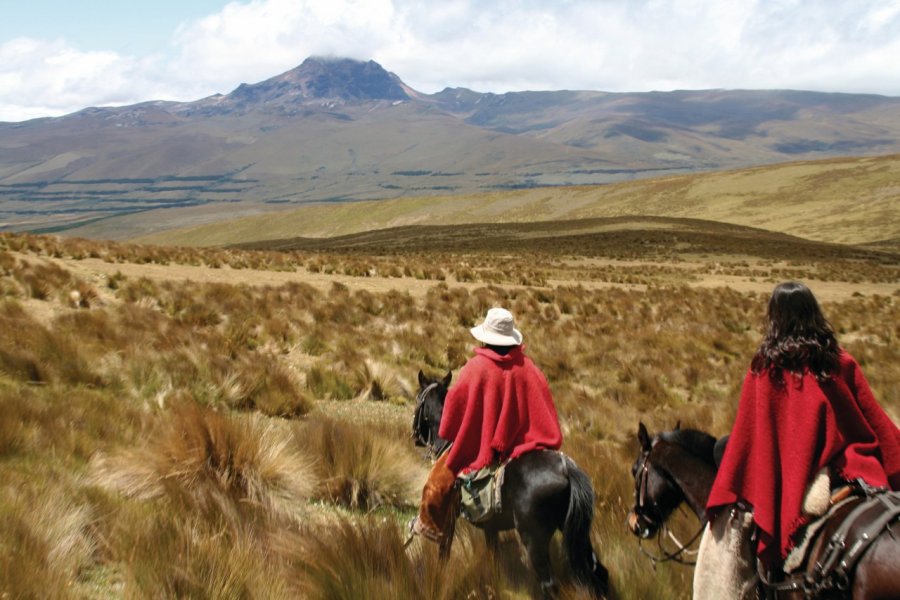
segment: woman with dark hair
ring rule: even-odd
[[[830,323],[825,318],[812,292],[800,282],[784,282],[775,287],[769,302],[767,314],[768,330],[751,363],[751,371],[756,374],[765,372],[776,385],[783,383],[783,371],[801,375],[806,369],[820,381],[826,380],[839,372],[841,351]]]
[[[812,292],[802,283],[786,282],[775,287],[768,305],[766,335],[753,358],[743,384],[737,414],[707,506],[710,523],[702,541],[694,582],[694,598],[742,598],[742,584],[756,573],[755,562],[759,559],[766,570],[774,573],[781,569],[802,527],[827,510],[831,490],[846,482],[860,482],[875,488],[900,489],[900,431],[877,402],[856,360],[839,345]],[[750,541],[750,531],[755,531],[755,542]]]

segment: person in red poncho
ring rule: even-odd
[[[474,350],[475,355],[462,367],[456,382],[447,392],[439,432],[440,437],[453,443],[436,463],[425,486],[419,516],[413,521],[413,531],[433,540],[441,540],[447,509],[447,499],[457,476],[497,463],[513,459],[532,450],[561,448],[562,438],[556,408],[545,376],[523,352],[521,332],[515,328],[512,314],[504,308],[491,308],[483,322],[470,330],[473,336],[485,345]]]
[[[877,402],[856,360],[840,347],[812,292],[800,282],[785,282],[775,287],[767,308],[768,330],[752,361],[743,384],[737,414],[706,508],[711,521],[701,543],[694,580],[694,598],[741,598],[741,580],[755,573],[754,554],[771,574],[777,571],[797,541],[798,531],[818,515],[808,512],[812,485],[825,477],[825,508],[830,490],[841,484],[861,480],[873,487],[900,489],[900,431]],[[749,534],[754,528],[756,532],[754,548]],[[720,556],[727,553],[742,554],[742,558]],[[735,558],[730,567],[723,566]]]

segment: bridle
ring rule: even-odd
[[[687,543],[681,543],[668,527],[667,522],[655,501],[648,502],[648,496],[650,472],[650,454],[652,450],[652,445],[651,449],[642,451],[634,477],[636,483],[634,512],[637,517],[654,526],[658,532],[656,536],[659,555],[654,554],[644,548],[643,543],[644,538],[639,537],[639,550],[650,559],[654,569],[657,563],[670,561],[689,566],[695,565],[696,561],[687,561],[684,556],[693,556],[697,554],[697,550],[688,549],[701,535],[706,525],[703,521],[698,530]],[[663,547],[663,531],[678,546],[674,552],[670,552]],[[662,476],[667,479],[670,485],[676,485],[665,472],[661,472]]]
[[[436,460],[439,453],[435,450],[433,429],[429,425],[427,417],[425,414],[425,399],[430,392],[436,388],[439,384],[438,382],[431,382],[417,393],[412,428],[412,437],[416,446],[422,446],[428,449],[432,461]],[[409,534],[403,545],[405,551],[416,536],[413,526],[415,518],[409,522]]]
[[[417,393],[416,400],[416,406],[414,414],[412,438],[414,439],[416,444],[427,448],[430,454],[432,459],[436,459],[439,455],[445,451],[449,444],[446,440],[442,440],[435,435],[433,429],[430,425],[425,410],[425,400],[428,394],[440,385],[439,382],[432,382]]]
[[[661,511],[654,500],[648,501],[648,496],[650,473],[650,457],[651,450],[642,451],[634,477],[636,482],[635,495],[635,513],[647,522],[653,525],[658,529],[664,525],[665,521]]]
[[[640,510],[640,514],[644,516],[646,512],[646,501],[647,491],[649,484],[649,478],[650,470],[649,457],[650,451],[644,451],[641,455],[639,465],[635,475],[635,479],[637,484],[635,492],[635,507]]]

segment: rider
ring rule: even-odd
[[[786,282],[776,286],[768,303],[768,330],[752,361],[744,381],[736,417],[706,508],[711,521],[703,537],[694,580],[694,598],[741,598],[740,583],[756,575],[753,553],[771,573],[781,568],[799,530],[817,516],[809,511],[812,483],[826,477],[824,501],[827,510],[829,492],[844,483],[862,481],[871,487],[900,489],[900,431],[876,400],[856,360],[839,345],[812,292],[802,283]],[[743,546],[743,558],[722,556],[738,553]],[[755,528],[755,549],[750,538]]]
[[[563,440],[553,399],[545,376],[523,352],[521,332],[515,328],[513,315],[504,308],[491,308],[482,323],[470,329],[471,334],[484,345],[474,349],[474,355],[462,368],[455,384],[447,392],[439,432],[440,437],[453,443],[435,464],[424,487],[419,515],[413,522],[413,531],[435,541],[442,540],[450,509],[448,499],[457,475],[474,471],[489,465],[513,459],[529,451],[540,449],[559,449]]]

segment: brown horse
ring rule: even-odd
[[[627,519],[629,528],[637,537],[648,538],[658,533],[674,510],[683,502],[687,503],[703,524],[705,520],[705,507],[717,472],[716,439],[702,431],[677,429],[650,436],[642,422],[638,430],[641,451],[632,468],[635,485],[635,504]],[[812,598],[843,598],[859,600],[877,600],[900,599],[900,528],[893,494],[880,494],[873,502],[885,505],[868,511],[878,513],[884,523],[874,535],[875,539],[857,558],[856,569],[836,577],[831,575],[823,579],[816,575],[842,540],[842,525],[854,511],[862,511],[867,498],[862,496],[843,505],[829,518],[810,546],[809,555],[795,577],[782,583],[761,584],[761,592],[767,597],[791,599]]]

